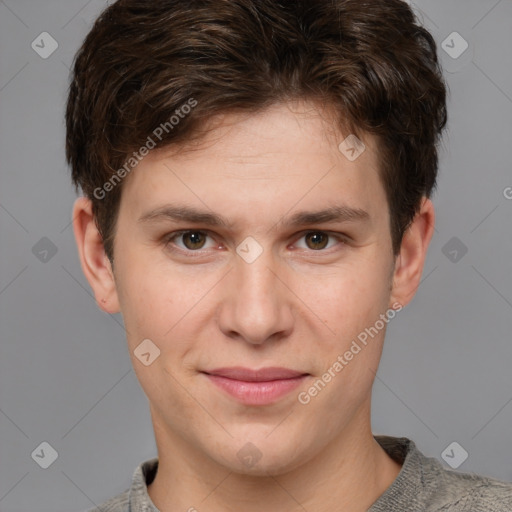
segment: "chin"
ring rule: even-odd
[[[266,477],[282,475],[295,469],[300,466],[308,460],[307,454],[298,452],[296,443],[289,437],[286,439],[276,439],[272,442],[262,436],[260,441],[235,442],[221,452],[213,455],[214,459],[223,466],[237,474]]]

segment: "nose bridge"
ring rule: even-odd
[[[248,235],[236,248],[236,252],[239,257],[236,259],[234,277],[238,282],[238,286],[244,289],[244,293],[251,297],[257,298],[257,294],[268,292],[275,288],[276,262],[272,249],[269,245]],[[268,299],[273,298],[269,294]]]
[[[293,325],[293,318],[288,295],[284,286],[279,277],[279,266],[270,249],[264,249],[260,246],[259,254],[255,256],[255,248],[250,240],[247,247],[241,244],[237,250],[239,254],[235,261],[234,268],[229,277],[231,281],[231,300],[224,304],[223,309],[221,327],[225,333],[238,334],[248,342],[255,344],[262,343],[277,333],[288,333]],[[240,249],[246,249],[245,253],[240,254]],[[249,259],[246,254],[252,255]]]
[[[242,261],[237,261],[237,268],[235,272],[235,279],[237,279],[237,288],[243,295],[246,301],[255,301],[262,304],[265,303],[269,304],[276,300],[278,292],[277,287],[278,281],[276,277],[277,273],[271,256],[266,257],[262,255],[256,261],[249,263]]]

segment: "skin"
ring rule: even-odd
[[[159,457],[158,475],[147,491],[160,511],[195,510],[212,512],[277,510],[331,512],[335,510],[366,511],[391,484],[401,469],[374,440],[371,429],[371,390],[381,355],[385,327],[306,405],[298,401],[299,392],[308,390],[366,328],[372,326],[387,309],[404,307],[412,299],[419,284],[427,250],[434,228],[434,209],[427,197],[404,237],[399,255],[393,257],[386,197],[378,175],[378,148],[372,135],[361,135],[367,149],[352,163],[337,148],[348,134],[334,129],[329,117],[312,103],[278,104],[257,115],[224,115],[190,152],[170,147],[152,151],[124,181],[114,248],[114,271],[104,252],[88,199],[79,198],[74,205],[74,229],[82,267],[100,307],[107,313],[122,312],[134,369],[149,400]],[[270,405],[244,405],[213,385],[200,371],[227,366],[261,367],[282,366],[310,374],[299,388]],[[212,226],[163,218],[139,221],[148,212],[168,204],[192,207],[224,217],[231,226]],[[367,221],[340,221],[290,226],[285,221],[298,211],[318,211],[338,204],[367,211]],[[264,250],[254,262],[248,263],[235,252],[238,245],[250,235]],[[160,349],[160,355],[147,367],[134,354],[135,348],[147,337]],[[250,441],[262,456],[257,463],[248,468],[236,453]],[[208,231],[196,250],[189,237],[168,237],[174,232],[185,229]],[[313,240],[306,234],[321,231]]]

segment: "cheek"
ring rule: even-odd
[[[187,305],[182,296],[176,291],[181,289],[178,277],[164,278],[155,271],[151,272],[145,265],[133,258],[129,266],[125,267],[126,272],[120,272],[121,285],[119,295],[126,331],[126,336],[134,370],[145,393],[154,404],[165,403],[172,417],[174,410],[181,410],[186,406],[191,406],[176,380],[175,370],[181,366],[180,362],[189,349],[187,338],[180,330],[183,326],[180,320],[186,315]],[[144,360],[143,354],[148,352],[150,356]],[[152,340],[149,344],[144,340]]]
[[[128,334],[136,333],[146,337],[160,337],[165,330],[166,324],[168,330],[172,325],[173,313],[176,309],[175,297],[172,293],[168,293],[165,282],[153,280],[146,273],[144,278],[137,277],[145,274],[138,274],[134,268],[133,272],[122,281],[122,291],[119,298]]]
[[[163,266],[147,258],[132,256],[127,251],[119,263],[118,294],[127,334],[128,345],[132,353],[143,340],[148,338],[159,348],[161,357],[155,362],[155,367],[165,364],[168,369],[177,365],[197,343],[197,330],[204,327],[207,323],[195,322],[195,318],[205,316],[208,303],[204,296],[216,283],[219,277],[213,274],[199,279],[196,274],[184,272],[173,266]],[[140,364],[134,360],[135,366]]]
[[[116,269],[116,285],[121,309],[127,334],[128,343],[132,351],[145,337],[150,339],[160,346],[167,331],[172,328],[176,318],[180,313],[180,301],[176,290],[180,288],[176,280],[159,274],[158,269],[128,244],[124,244],[124,250],[120,251],[115,263]],[[122,242],[118,246],[123,247]]]
[[[318,319],[337,335],[331,336],[335,344],[357,335],[359,331],[378,320],[380,314],[386,312],[389,296],[389,273],[386,273],[380,264],[368,264],[356,263],[321,276],[317,275],[308,277],[304,275],[296,284],[297,295],[302,299],[307,308],[316,313]],[[325,340],[329,340],[329,330],[325,329]]]

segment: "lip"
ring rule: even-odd
[[[302,372],[280,367],[269,367],[256,370],[240,367],[228,367],[214,369],[204,373],[212,383],[230,395],[246,405],[265,405],[273,403],[277,401],[299,386],[309,374]]]

